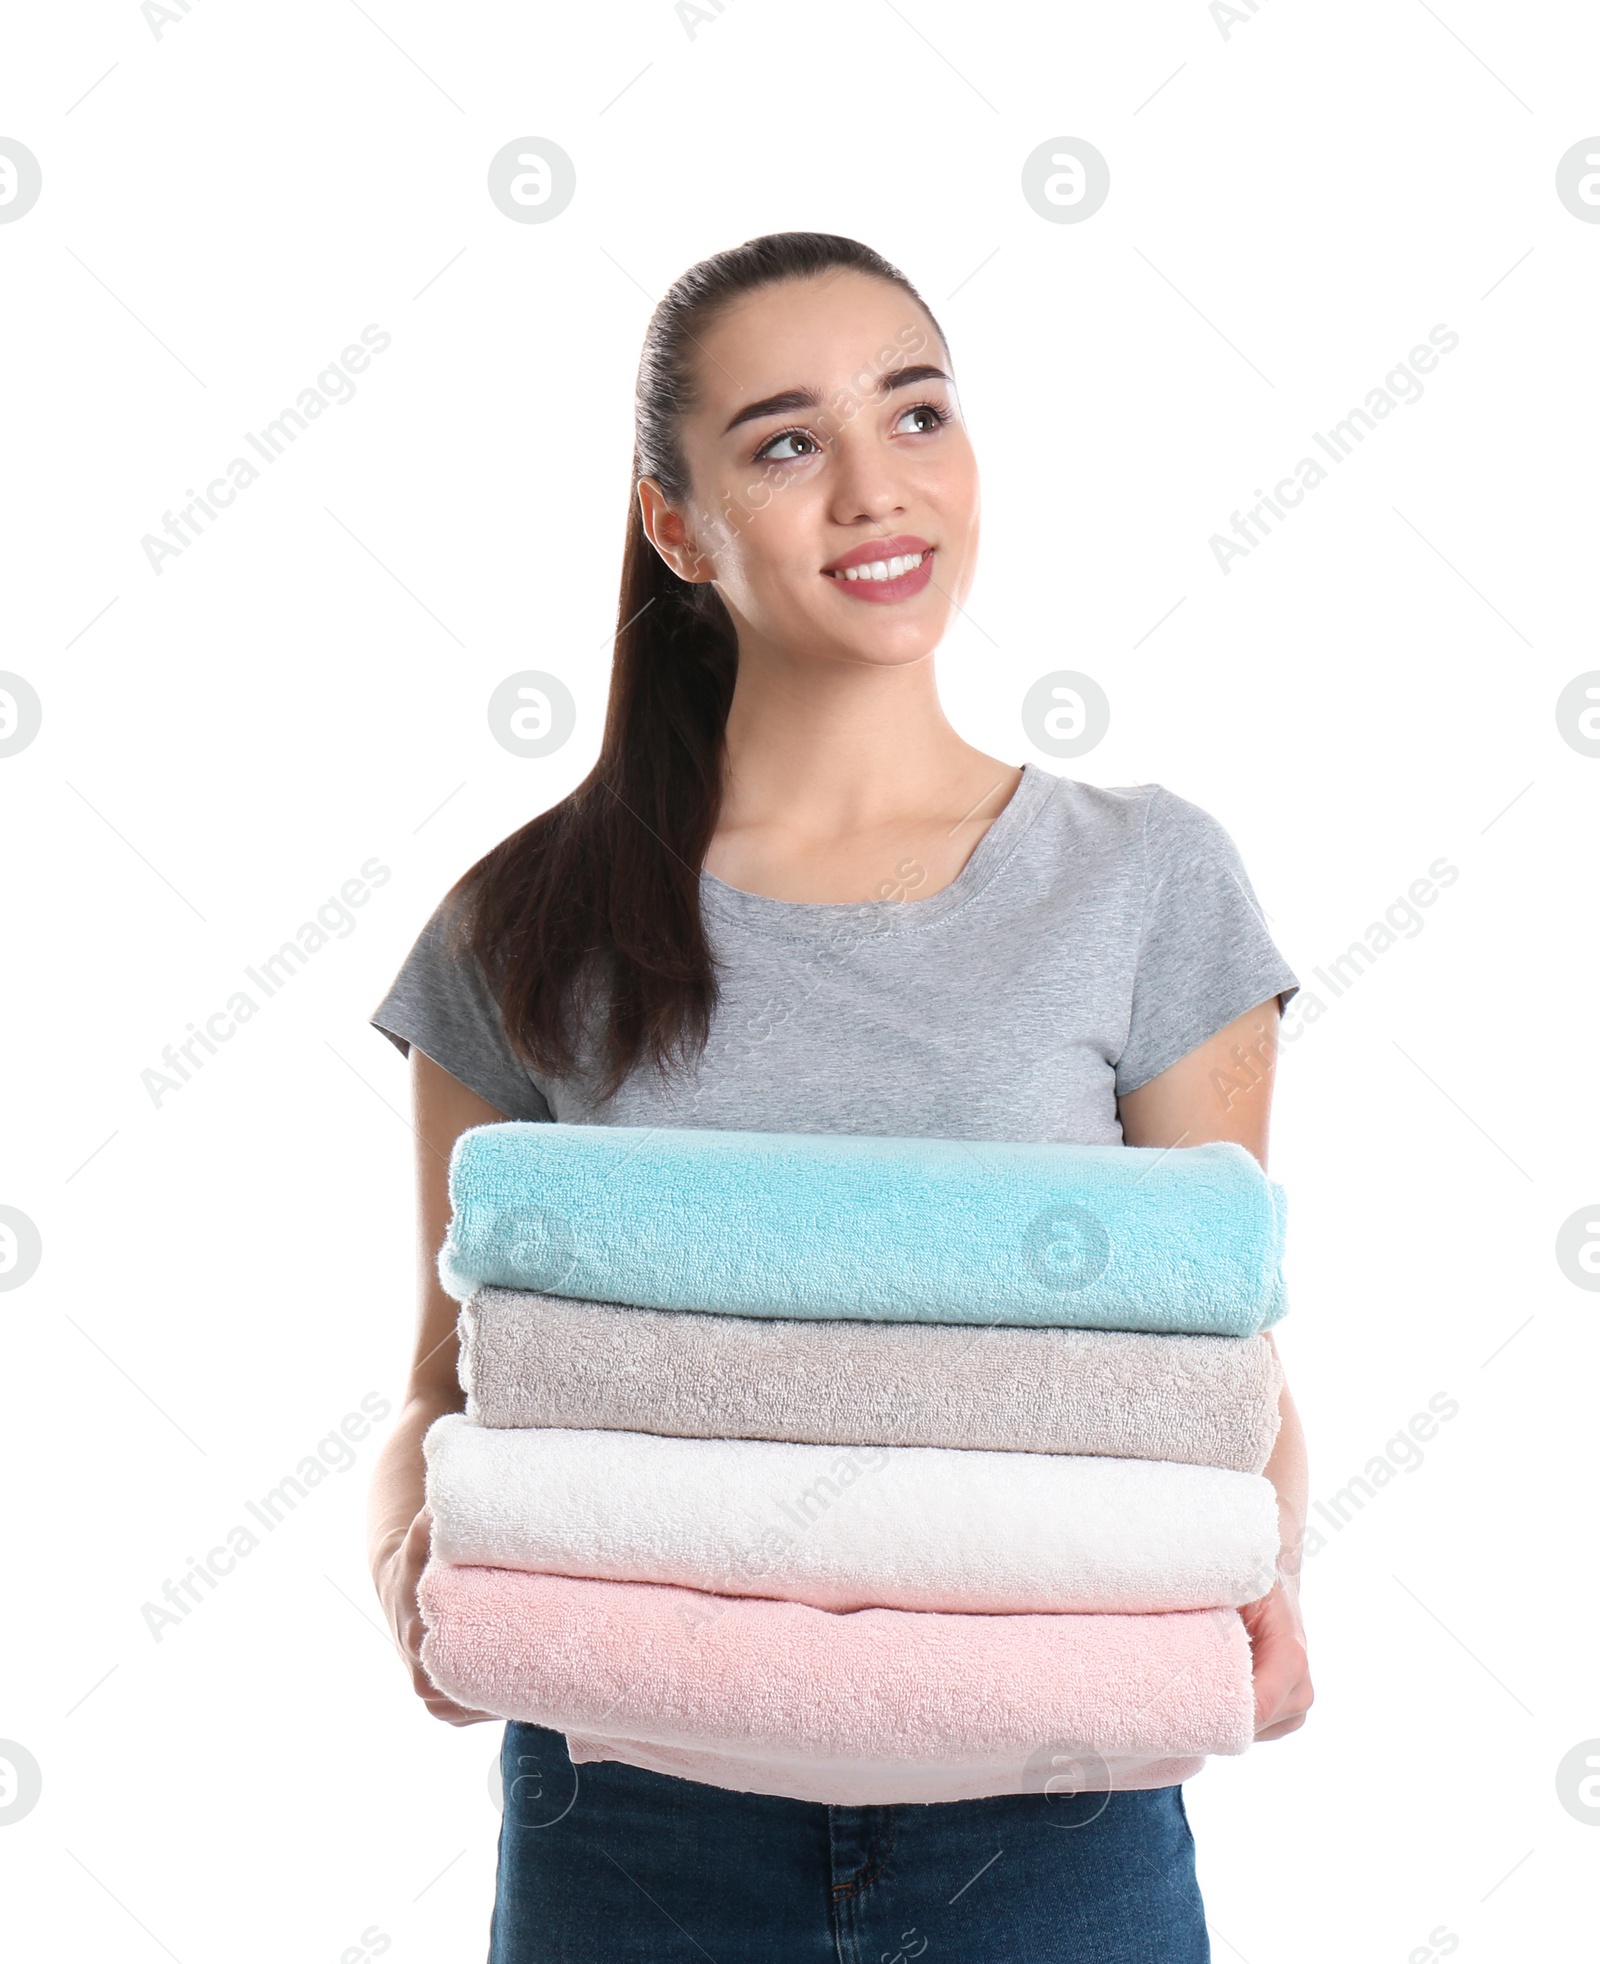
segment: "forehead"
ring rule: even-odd
[[[746,401],[800,386],[829,392],[856,387],[887,371],[919,360],[946,364],[940,340],[923,308],[895,283],[842,269],[757,289],[735,301],[699,339],[697,412],[715,431]]]

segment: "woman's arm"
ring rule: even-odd
[[[1221,1138],[1243,1144],[1265,1168],[1279,1018],[1277,998],[1269,998],[1118,1102],[1125,1142],[1137,1146],[1190,1146]],[[1278,1493],[1280,1528],[1279,1578],[1269,1595],[1241,1610],[1253,1647],[1257,1740],[1276,1738],[1299,1728],[1312,1701],[1299,1600],[1299,1570],[1307,1503],[1307,1468],[1304,1434],[1286,1381],[1280,1397],[1281,1426],[1264,1472]]]
[[[457,1302],[441,1288],[435,1262],[449,1225],[448,1165],[454,1141],[467,1127],[503,1121],[504,1116],[412,1044],[410,1055],[417,1200],[419,1313],[417,1338],[406,1394],[397,1423],[379,1455],[369,1493],[368,1518],[369,1561],[377,1591],[417,1692],[434,1716],[462,1726],[494,1716],[461,1707],[437,1691],[420,1665],[420,1648],[424,1631],[416,1595],[417,1581],[429,1553],[430,1521],[425,1509],[423,1436],[438,1415],[464,1409],[465,1397],[458,1380]]]

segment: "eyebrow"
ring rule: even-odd
[[[823,399],[821,392],[813,387],[796,387],[746,405],[734,415],[721,434],[725,435],[745,422],[770,415],[822,407]],[[925,364],[905,367],[885,372],[878,380],[878,395],[886,396],[903,387],[935,379],[950,383],[952,379],[939,367]]]

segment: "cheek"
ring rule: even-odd
[[[807,486],[797,480],[751,476],[735,487],[725,510],[723,530],[728,544],[722,561],[724,576],[751,589],[791,584],[814,573],[816,520]]]
[[[695,520],[699,538],[715,559],[718,579],[739,582],[756,576],[756,564],[765,554],[764,538],[771,535],[772,491],[755,470],[717,479],[696,495]]]
[[[949,450],[937,459],[930,458],[920,479],[919,489],[941,512],[951,525],[960,526],[965,519],[975,522],[978,502],[978,477],[975,454],[964,444],[960,449]]]
[[[939,517],[951,557],[970,561],[976,551],[979,532],[979,509],[978,488],[975,473],[964,470],[950,474],[930,492],[930,504]]]
[[[979,500],[979,476],[975,454],[968,447],[963,458],[961,474],[962,491],[975,516]]]

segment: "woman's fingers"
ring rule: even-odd
[[[1244,1612],[1252,1646],[1252,1666],[1255,1696],[1255,1738],[1258,1742],[1280,1737],[1302,1726],[1313,1697],[1305,1649],[1297,1634],[1280,1586],[1259,1603],[1248,1606]]]
[[[401,1607],[398,1619],[398,1636],[404,1658],[411,1671],[413,1689],[433,1717],[458,1726],[495,1721],[499,1715],[464,1707],[437,1689],[421,1663],[421,1650],[427,1627],[417,1600],[417,1583],[430,1555],[432,1522],[431,1511],[425,1505],[414,1518],[398,1554]]]
[[[418,1688],[422,1701],[431,1716],[454,1725],[461,1726],[495,1721],[498,1715],[463,1707],[437,1690],[419,1669],[418,1674],[419,1681]]]

